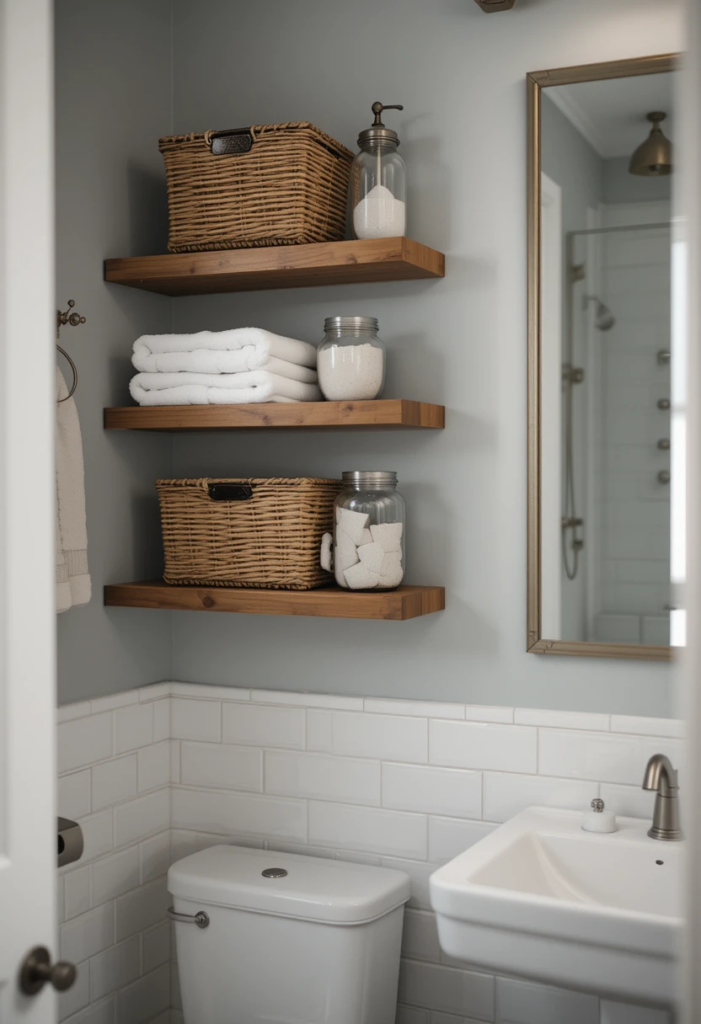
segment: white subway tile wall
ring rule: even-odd
[[[59,999],[60,1019],[76,1024],[142,1024],[169,1019],[171,958],[169,926],[165,914],[167,897],[165,876],[171,859],[171,827],[170,684],[153,686],[61,708],[58,714],[59,781],[58,786],[58,813],[79,821],[85,836],[85,853],[78,863],[59,870],[60,955],[78,965],[77,985]]]
[[[439,947],[427,882],[434,868],[474,843],[518,811],[533,804],[583,809],[598,795],[617,813],[650,817],[652,798],[639,788],[646,757],[659,750],[679,761],[682,730],[678,721],[521,709],[342,697],[180,683],[161,683],[111,697],[59,709],[59,813],[79,819],[87,841],[83,860],[59,872],[61,954],[79,964],[79,984],[60,1000],[61,1020],[77,1024],[181,1024],[182,1016],[167,908],[166,873],[170,862],[220,842],[375,864],[408,872],[413,892],[406,911],[397,1024],[629,1024],[672,1024],[669,1015],[514,979],[499,978],[444,956]]]

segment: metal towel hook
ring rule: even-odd
[[[57,349],[64,357],[70,365],[73,375],[73,380],[72,385],[67,396],[58,400],[59,403],[64,402],[73,396],[78,384],[78,373],[76,365],[72,359],[64,349],[58,344],[61,326],[69,325],[74,327],[86,323],[86,318],[72,311],[75,304],[75,300],[68,300],[68,308],[64,313],[57,309],[57,331],[56,335],[57,341]]]

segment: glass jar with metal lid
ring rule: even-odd
[[[397,151],[399,140],[397,133],[383,125],[381,118],[382,110],[391,109],[403,110],[403,105],[384,105],[376,101],[372,106],[375,121],[371,127],[361,132],[358,138],[359,152],[354,159],[351,169],[351,183],[354,233],[360,239],[403,236],[406,232],[406,165]]]
[[[347,471],[342,473],[343,489],[336,500],[333,545],[335,578],[339,586],[350,590],[393,589],[401,584],[405,569],[405,502],[397,490],[397,473],[390,471]]]
[[[378,335],[378,320],[372,317],[358,316],[344,317],[338,316],[325,319],[325,338],[317,352],[317,365],[319,386],[325,398],[334,401],[373,399],[379,398],[385,384],[386,352],[384,344]]]

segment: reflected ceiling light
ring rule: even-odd
[[[665,112],[652,112],[647,114],[647,119],[653,124],[648,138],[636,149],[631,158],[629,168],[629,172],[634,175],[655,177],[669,175],[672,171],[672,144],[662,131],[660,124],[667,116]]]
[[[484,12],[489,13],[512,9],[516,1],[517,0],[476,0],[476,2]]]

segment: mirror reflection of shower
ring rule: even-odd
[[[531,506],[539,542],[540,630],[532,634],[572,644],[618,644],[620,658],[639,647],[657,647],[663,657],[670,638],[670,606],[680,599],[670,582],[674,494],[684,481],[682,447],[678,440],[681,364],[673,352],[671,322],[679,301],[675,289],[683,260],[673,260],[672,204],[677,156],[672,144],[678,133],[674,98],[679,76],[668,71],[547,86],[540,97],[540,268],[539,348],[531,352],[532,364],[541,374],[536,392],[539,459],[536,470],[540,506]]]
[[[583,368],[573,366],[574,345],[573,338],[573,293],[574,285],[585,278],[585,265],[574,265],[568,256],[568,274],[570,286],[567,305],[566,361],[563,365],[562,377],[563,389],[564,464],[564,474],[563,511],[561,519],[562,533],[562,553],[563,565],[567,578],[571,581],[576,578],[579,566],[579,554],[584,546],[583,531],[584,521],[577,513],[577,508],[574,463],[573,390],[575,386],[583,383],[585,376]],[[568,253],[571,253],[572,239],[568,238]]]
[[[573,395],[574,387],[585,382],[585,368],[574,366],[574,291],[576,284],[586,279],[586,267],[584,263],[575,264],[573,259],[574,237],[577,232],[571,232],[567,239],[567,271],[569,286],[566,305],[567,326],[564,350],[565,356],[562,373],[563,397],[563,419],[564,439],[563,510],[561,520],[562,557],[565,574],[572,582],[578,575],[580,553],[584,547],[584,519],[578,514],[574,462],[574,404]],[[585,310],[594,296],[586,296],[582,304]],[[602,306],[599,300],[594,299]]]
[[[585,383],[586,373],[584,367],[575,366],[574,320],[576,307],[575,292],[576,285],[587,280],[587,267],[585,262],[574,262],[575,240],[624,232],[649,231],[669,227],[669,223],[653,223],[615,226],[568,232],[567,237],[567,278],[569,286],[566,299],[566,332],[563,350],[562,384],[563,390],[563,508],[561,520],[562,534],[562,557],[565,574],[570,581],[576,579],[579,569],[580,555],[585,545],[584,533],[585,521],[578,508],[575,463],[575,435],[574,388]],[[593,328],[602,333],[608,333],[616,324],[616,315],[596,294],[586,293],[581,297],[581,309],[584,314],[593,303]],[[658,480],[664,482],[660,473]],[[579,439],[580,444],[586,439]]]
[[[569,580],[574,580],[577,575],[579,563],[579,553],[584,547],[583,531],[584,521],[577,513],[574,472],[573,385],[584,383],[585,375],[583,368],[574,368],[571,361],[563,365],[563,382],[565,394],[565,474],[564,506],[562,518],[562,548],[564,569]],[[607,305],[594,295],[584,295],[582,301],[582,310],[586,311],[591,302],[595,303],[594,326],[598,331],[607,332],[612,329],[616,322],[615,316]],[[572,266],[569,277],[572,285],[586,278],[586,270],[584,264]],[[573,346],[568,345],[570,361]],[[570,295],[570,308],[574,305],[573,299]]]

